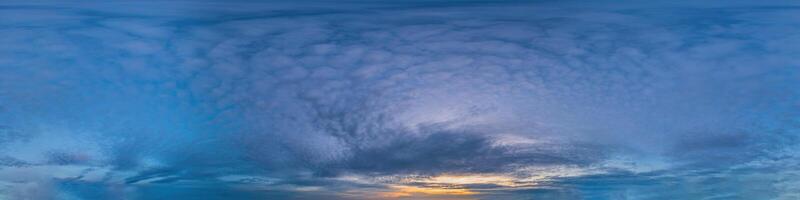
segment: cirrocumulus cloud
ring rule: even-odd
[[[0,3],[0,199],[542,199],[800,199],[800,149],[797,145],[800,121],[800,5],[793,1],[739,2],[527,1],[296,2],[214,2],[208,1],[130,2],[8,2]]]

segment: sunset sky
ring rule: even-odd
[[[414,199],[505,200],[554,200],[800,199],[800,1],[632,1],[400,0],[200,1],[38,1],[0,0],[0,200],[158,200],[162,199],[371,200]]]

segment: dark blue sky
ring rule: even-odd
[[[3,1],[0,5],[0,200],[187,199],[435,199],[800,199],[800,4],[790,1],[724,1],[684,2],[606,1],[412,1],[192,2],[188,1],[54,2]]]

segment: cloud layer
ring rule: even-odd
[[[383,2],[311,2],[307,4],[232,2],[6,3],[0,6],[0,198],[21,199],[316,199],[437,198],[514,199],[792,199],[798,197],[797,138],[800,73],[800,22],[796,2],[723,3],[543,2],[429,2]]]

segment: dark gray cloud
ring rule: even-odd
[[[604,156],[601,148],[584,147],[572,144],[567,144],[561,147],[535,147],[525,148],[517,147],[497,146],[492,143],[491,139],[481,135],[481,133],[437,132],[419,138],[413,137],[406,137],[392,140],[390,144],[384,146],[354,150],[353,156],[344,163],[339,165],[346,170],[360,172],[380,174],[384,173],[435,174],[448,172],[452,173],[477,172],[494,172],[511,170],[515,167],[530,165],[560,165],[564,164],[583,165],[601,160]],[[330,166],[325,166],[326,170]]]

